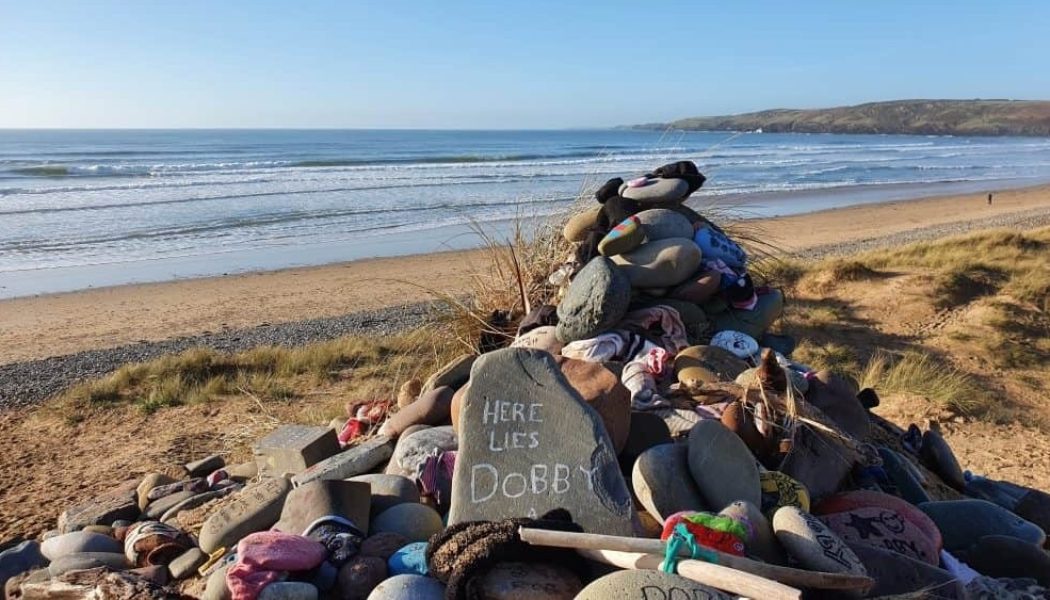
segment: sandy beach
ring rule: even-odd
[[[483,268],[486,259],[482,251],[466,250],[402,257],[363,260],[315,267],[148,284],[130,285],[0,301],[0,363],[38,359],[83,351],[254,326],[327,317],[431,300],[434,293],[463,289],[471,273]],[[985,193],[862,205],[786,217],[749,221],[773,245],[789,253],[822,254],[822,248],[833,247],[839,251],[864,248],[865,241],[878,240],[920,229],[947,226],[946,232],[969,230],[991,226],[1035,226],[1050,214],[1050,185],[996,193],[993,204],[988,206]]]

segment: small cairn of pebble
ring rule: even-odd
[[[0,582],[9,598],[161,598],[339,600],[452,599],[771,598],[884,596],[921,593],[938,598],[1042,598],[1050,594],[1050,557],[1045,550],[1050,504],[1047,493],[963,471],[935,423],[902,429],[869,411],[879,403],[877,392],[831,372],[815,371],[790,359],[796,340],[771,331],[783,308],[783,292],[753,283],[746,252],[727,232],[684,203],[706,180],[692,162],[676,162],[630,180],[612,179],[597,191],[595,206],[569,218],[562,233],[574,249],[549,280],[559,291],[522,318],[510,345],[459,357],[424,381],[407,381],[390,416],[370,405],[349,405],[347,417],[326,426],[282,425],[254,444],[254,461],[229,465],[218,454],[183,466],[180,478],[154,472],[63,511],[53,531],[0,552]]]

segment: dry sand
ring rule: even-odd
[[[473,270],[485,264],[484,252],[475,250],[356,261],[325,266],[151,284],[131,285],[0,301],[0,363],[62,355],[87,350],[251,326],[327,316],[433,299],[432,289],[443,292],[463,290]],[[856,206],[794,216],[750,221],[776,247],[791,252],[887,236],[929,226],[976,221],[1050,207],[1050,185],[997,193],[992,206],[987,205],[985,193]]]

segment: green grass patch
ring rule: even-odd
[[[865,367],[858,372],[857,379],[862,387],[871,387],[881,393],[891,394],[896,393],[912,394],[924,397],[942,407],[958,414],[977,416],[988,410],[990,400],[972,377],[956,368],[941,361],[929,354],[912,350],[901,354],[892,354],[879,350],[869,360]]]

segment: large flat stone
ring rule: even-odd
[[[91,525],[111,525],[115,521],[120,520],[135,521],[140,515],[136,489],[139,481],[131,481],[109,492],[67,509],[58,517],[58,528],[63,533],[77,531]]]
[[[287,474],[297,474],[339,452],[340,448],[336,434],[332,429],[325,427],[315,427],[300,425],[283,425],[259,441],[253,450],[260,474],[264,476],[281,477]]]
[[[312,466],[293,478],[294,485],[301,485],[317,479],[345,479],[368,472],[378,466],[391,457],[393,446],[389,438],[381,435],[372,438],[356,446],[351,447]]]
[[[264,530],[275,524],[281,514],[285,499],[291,490],[291,482],[283,478],[271,478],[247,487],[239,492],[234,500],[209,516],[203,525],[199,537],[199,545],[201,549],[210,554],[219,548],[231,548],[242,538],[251,533]]]
[[[287,533],[304,536],[307,527],[321,517],[336,516],[346,518],[356,525],[362,532],[367,532],[369,525],[370,497],[370,487],[369,483],[338,480],[315,480],[294,488],[287,496],[276,528]]]

